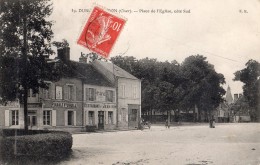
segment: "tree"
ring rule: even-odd
[[[54,52],[51,48],[51,38],[53,37],[53,33],[51,29],[53,22],[45,20],[52,12],[52,4],[47,0],[31,0],[27,1],[23,0],[1,0],[0,3],[0,53],[1,67],[0,74],[1,72],[0,81],[1,83],[0,88],[2,101],[13,100],[18,97],[23,105],[24,107],[24,127],[26,132],[28,129],[28,123],[27,118],[28,114],[27,105],[28,90],[32,89],[34,93],[38,93],[40,88],[48,88],[44,81],[50,77],[51,70],[51,65],[48,66],[46,59]]]
[[[243,94],[247,101],[249,105],[251,112],[250,110],[251,117],[253,121],[259,120],[259,118],[257,118],[257,111],[259,115],[260,112],[258,112],[258,108],[260,109],[259,101],[260,95],[260,63],[256,61],[251,59],[246,64],[246,68],[245,68],[234,73],[235,76],[234,81],[240,81],[244,83],[243,88]]]
[[[199,55],[195,56],[190,56],[186,58],[182,64],[181,68],[181,72],[183,77],[182,82],[183,80],[182,86],[185,92],[182,97],[183,101],[182,102],[183,107],[190,108],[197,106],[199,111],[199,122],[201,119],[201,112],[202,110],[207,114],[211,115],[211,110],[216,108],[223,100],[223,95],[225,94],[225,90],[220,86],[226,82],[223,75],[216,72],[213,65],[209,64],[206,60],[206,57]]]

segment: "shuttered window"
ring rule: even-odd
[[[114,93],[112,90],[106,90],[106,101],[109,102],[113,102],[113,101],[114,95],[113,97]]]
[[[88,88],[89,95],[88,96],[88,100],[91,101],[95,101],[96,99],[96,90],[93,88]]]

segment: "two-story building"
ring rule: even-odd
[[[62,68],[61,78],[57,81],[44,81],[48,84],[48,89],[40,89],[39,94],[34,94],[31,89],[28,92],[28,119],[29,129],[60,129],[70,131],[80,131],[88,125],[90,126],[94,126],[99,129],[120,129],[137,128],[140,117],[141,103],[141,84],[140,80],[115,65],[101,61],[97,61],[90,64],[80,61],[81,62],[70,61],[70,48],[64,48],[62,49],[58,49],[58,59],[60,59],[60,66],[64,66]],[[0,127],[9,128],[24,128],[24,115],[23,105],[19,103],[19,100],[14,102],[8,102],[8,104],[0,106]]]
[[[116,104],[117,110],[116,117],[117,125],[118,129],[133,129],[138,128],[138,123],[140,122],[141,114],[141,80],[132,75],[121,68],[113,64],[113,63],[101,61],[99,60],[95,60],[92,64],[94,67],[96,69],[106,77],[116,88],[116,100],[117,106]]]

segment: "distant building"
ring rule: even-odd
[[[234,100],[233,99],[231,92],[230,86],[228,86],[226,94],[226,99],[225,97],[227,104],[232,104]]]
[[[249,122],[251,121],[250,112],[250,108],[247,101],[246,101],[245,97],[241,94],[236,94],[235,98],[236,97],[238,96],[238,97],[234,103],[230,105],[230,117],[232,122]]]
[[[216,121],[219,122],[228,122],[230,121],[229,116],[230,118],[230,106],[226,101],[222,103],[217,107],[215,117],[216,115]]]

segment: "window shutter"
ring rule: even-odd
[[[52,110],[52,115],[51,113],[52,117],[52,126],[56,126],[56,110]]]
[[[76,101],[77,99],[77,92],[76,91],[77,89],[75,84],[73,87],[73,100]]]
[[[68,89],[69,91],[68,85],[64,85],[64,90],[63,88],[64,93],[63,91],[64,97],[65,98],[63,99],[68,100]]]
[[[89,88],[86,88],[85,91],[86,96],[85,94],[86,99],[85,97],[86,101],[90,100],[89,99]]]
[[[88,117],[88,111],[84,111],[85,120],[84,123],[85,121],[84,125],[88,125],[89,122]]]
[[[129,114],[125,113],[125,119],[127,123],[128,121],[128,115]]]
[[[5,110],[5,126],[10,126],[10,111],[9,110]]]
[[[108,112],[106,111],[104,111],[105,123],[106,124],[108,124]]]
[[[55,99],[55,94],[56,96],[55,89],[56,88],[54,83],[51,83],[50,88],[50,90],[48,90],[52,93],[50,95],[52,99]]]
[[[113,99],[114,104],[116,101],[116,95],[115,91],[112,91]]]
[[[116,114],[114,110],[113,112],[113,124],[116,124],[117,119],[116,121]]]
[[[64,120],[65,124],[63,125],[67,126],[68,124],[68,111],[64,111]]]
[[[74,119],[74,126],[76,126],[76,112],[75,110],[73,115]]]
[[[44,97],[44,92],[43,94],[44,90],[45,89],[41,88],[39,90],[39,101],[42,101]]]
[[[96,89],[94,89],[94,101],[96,101]]]

